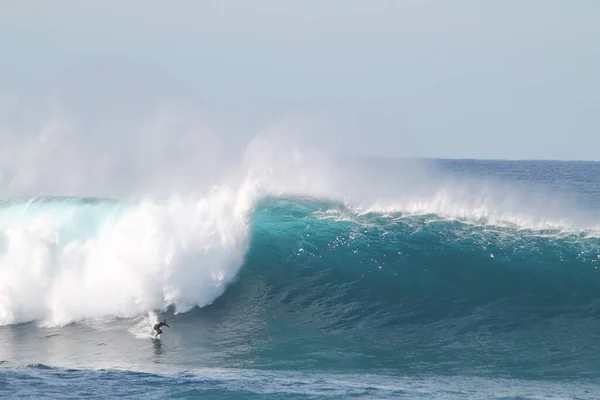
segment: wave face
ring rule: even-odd
[[[355,329],[359,324],[374,328],[415,323],[426,323],[448,318],[459,318],[479,310],[481,322],[500,326],[521,320],[527,321],[549,314],[577,317],[597,301],[600,287],[600,238],[585,232],[571,233],[549,229],[537,230],[476,224],[443,218],[435,214],[413,215],[400,212],[382,214],[375,212],[360,213],[343,205],[296,198],[279,198],[261,201],[254,214],[252,245],[247,256],[247,267],[266,280],[274,302],[291,309],[306,309],[307,317],[328,329]]]
[[[271,198],[260,202],[253,215],[251,246],[238,279],[209,310],[236,320],[240,314],[265,323],[256,333],[256,355],[248,359],[268,360],[264,366],[275,365],[290,368],[322,366],[345,369],[380,368],[418,373],[421,368],[446,374],[462,363],[472,370],[483,370],[492,364],[507,371],[519,364],[523,374],[564,372],[585,360],[595,360],[599,353],[592,350],[596,334],[600,287],[600,238],[585,232],[571,233],[551,229],[538,230],[477,224],[443,218],[436,214],[415,215],[399,212],[391,213],[359,212],[341,204],[298,198]],[[530,368],[533,362],[546,363],[543,368]]]

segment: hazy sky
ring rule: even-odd
[[[511,0],[495,1],[398,0],[254,1],[61,1],[1,0],[0,5],[0,94],[38,91],[91,70],[117,96],[132,80],[141,95],[159,96],[164,90],[212,107],[255,113],[258,124],[299,112],[336,127],[322,136],[323,143],[339,152],[395,156],[482,158],[600,160],[600,1]]]

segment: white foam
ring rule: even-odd
[[[168,201],[159,203],[146,200],[124,212],[115,220],[98,226],[96,236],[85,238],[60,233],[73,221],[66,212],[61,220],[55,212],[46,219],[42,213],[32,220],[22,219],[3,221],[3,250],[0,254],[0,324],[9,324],[39,319],[45,325],[60,325],[84,319],[104,317],[133,317],[155,309],[162,310],[172,305],[177,312],[184,312],[194,307],[207,305],[222,293],[226,285],[237,273],[247,246],[248,232],[247,217],[255,197],[251,184],[243,184],[237,188],[220,186],[201,198],[173,196]]]

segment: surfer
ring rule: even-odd
[[[162,334],[162,330],[160,329],[162,326],[171,327],[166,323],[166,319],[154,325],[153,329],[156,331],[155,337],[158,337],[158,335]]]

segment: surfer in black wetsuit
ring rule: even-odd
[[[162,330],[160,329],[162,326],[171,327],[166,323],[166,319],[154,325],[153,329],[156,331],[155,337],[158,337],[158,335],[162,334]]]

